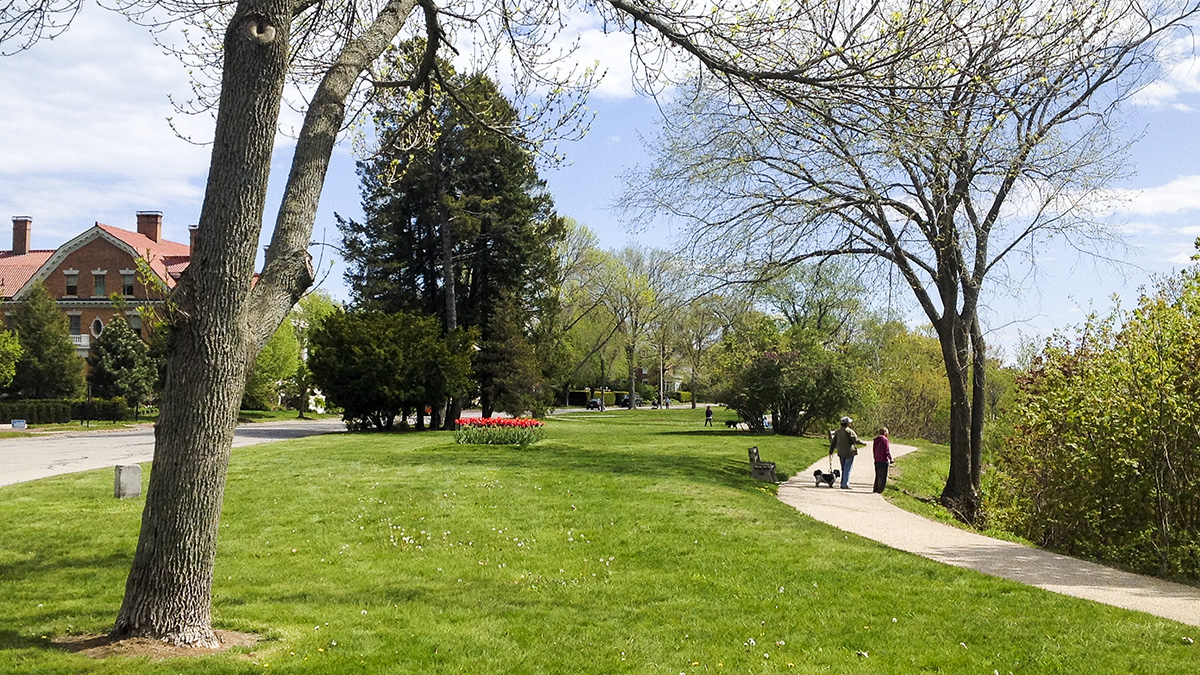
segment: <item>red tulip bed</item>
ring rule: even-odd
[[[525,447],[544,438],[544,422],[529,418],[460,418],[456,422],[458,428],[455,434],[456,443],[463,444],[515,445]]]

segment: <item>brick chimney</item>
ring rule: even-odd
[[[161,240],[162,228],[162,212],[158,211],[139,211],[137,214],[137,231],[151,240],[158,243]]]
[[[197,237],[199,229],[197,224],[189,227],[189,256],[194,255]]]
[[[31,239],[31,231],[32,219],[28,216],[15,216],[12,218],[13,224],[13,242],[12,251],[13,255],[22,255],[26,254],[30,251]]]

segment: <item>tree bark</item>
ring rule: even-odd
[[[392,0],[363,34],[346,45],[316,91],[302,129],[263,273],[252,291],[251,287],[283,88],[286,80],[293,4],[288,0],[241,0],[225,35],[222,83],[208,182],[192,259],[172,298],[175,304],[168,347],[168,372],[155,434],[155,453],[138,542],[122,605],[112,632],[115,637],[150,637],[181,645],[219,647],[211,626],[211,589],[221,506],[238,407],[253,359],[312,280],[306,249],[331,152],[344,118],[345,101],[359,74],[386,48],[416,4],[415,0]]]
[[[219,519],[234,428],[248,370],[250,334],[245,318],[286,70],[291,6],[286,0],[250,0],[241,2],[225,34],[225,60],[220,101],[208,181],[193,258],[176,294],[179,319],[172,326],[168,344],[168,367],[160,416],[155,427],[155,454],[136,552],[113,635],[159,638],[176,644],[212,647],[219,645],[211,629],[211,588]]]

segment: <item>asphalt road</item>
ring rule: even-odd
[[[146,462],[152,460],[154,443],[153,428],[149,426],[118,431],[72,432],[42,436],[0,440],[0,486],[57,475],[127,464]],[[293,439],[314,435],[344,431],[345,426],[338,418],[314,420],[297,420],[243,424],[236,429],[233,445],[239,447],[265,442]]]

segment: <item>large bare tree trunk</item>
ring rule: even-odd
[[[233,433],[248,370],[250,334],[245,319],[287,63],[287,41],[291,7],[287,0],[255,0],[243,3],[226,31],[223,81],[208,181],[193,258],[175,297],[178,309],[168,342],[168,371],[160,416],[155,428],[155,454],[138,544],[113,634],[117,636],[149,636],[184,645],[217,646],[211,627],[211,588],[219,518]]]
[[[253,359],[312,280],[307,248],[330,156],[345,115],[345,102],[358,76],[386,47],[416,5],[416,0],[391,0],[361,36],[346,43],[315,92],[300,135],[265,266],[257,284],[251,288],[282,93],[287,74],[288,40],[293,7],[289,0],[242,0],[226,32],[221,93],[206,194],[191,262],[172,298],[175,304],[168,347],[168,372],[156,434],[155,454],[138,545],[113,633],[114,637],[151,637],[182,645],[218,647],[211,625],[211,592],[221,506],[238,407]]]

